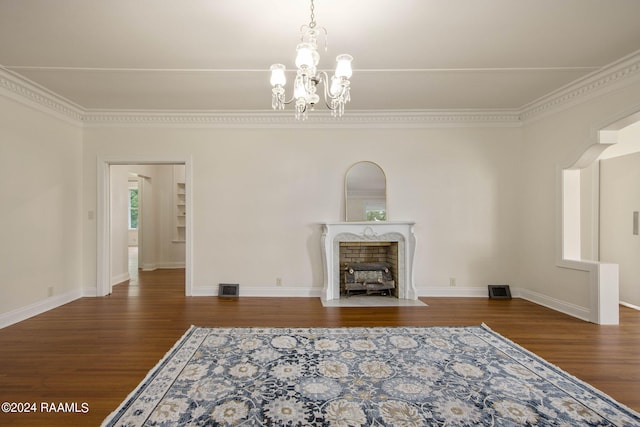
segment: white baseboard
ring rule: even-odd
[[[639,306],[622,301],[620,301],[620,305],[622,305],[629,308],[640,311],[640,306]]]
[[[176,269],[185,268],[185,263],[183,262],[162,262],[156,264],[156,268],[159,269]]]
[[[218,286],[206,285],[202,286],[195,286],[192,290],[192,296],[217,296],[218,292]]]
[[[528,290],[520,290],[518,295],[522,298],[540,305],[585,321],[590,321],[591,317],[590,309],[576,305]]]
[[[585,321],[590,321],[590,309],[579,306],[541,294],[531,291],[523,289],[510,287],[511,297],[524,299],[540,305]],[[418,289],[418,293],[420,297],[481,297],[488,298],[488,287],[423,287]]]
[[[247,287],[240,285],[239,288],[239,296],[244,297],[320,297],[322,293],[322,288],[284,287]],[[192,296],[217,296],[218,294],[219,286],[206,285],[195,287],[192,291]]]
[[[185,268],[185,262],[161,262],[159,263],[154,263],[142,264],[140,267],[141,270],[146,271],[153,271],[159,269],[174,269]]]
[[[417,293],[419,297],[481,297],[488,298],[488,287],[417,287]]]
[[[82,297],[97,297],[97,290],[95,285],[91,286],[93,287],[83,287],[82,292]]]
[[[80,290],[71,291],[64,294],[54,296],[18,309],[0,315],[0,328],[6,327],[83,297],[96,297],[96,289],[92,287],[85,287]],[[546,307],[586,321],[590,320],[590,313],[589,309],[562,301],[554,298],[531,291],[515,288],[510,288],[513,297],[519,297]],[[241,285],[239,289],[240,297],[321,297],[322,287],[245,287]],[[417,289],[419,297],[481,297],[488,298],[488,292],[486,287],[423,287]],[[218,296],[218,285],[204,285],[193,288],[192,296]],[[640,307],[627,303],[621,302],[622,305],[636,309],[640,309]]]
[[[80,298],[83,296],[83,291],[79,289],[78,290],[70,291],[63,294],[53,296],[46,299],[6,313],[0,314],[0,329],[27,319],[58,307]]]
[[[111,285],[113,286],[124,282],[130,280],[130,276],[128,272],[115,276],[114,275],[111,279]]]

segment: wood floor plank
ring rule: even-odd
[[[421,298],[428,307],[323,308],[318,298],[250,298],[184,297],[184,269],[140,272],[137,281],[116,286],[112,295],[101,298],[84,298],[0,330],[0,402],[34,402],[39,410],[35,413],[11,414],[0,413],[0,425],[97,425],[119,405],[191,325],[207,327],[259,326],[268,327],[439,326],[470,326],[484,323],[499,333],[640,412],[640,312],[621,306],[621,324],[614,326],[601,326],[581,321],[521,299],[493,300],[482,298]],[[41,406],[61,403],[77,404],[78,413],[41,412]],[[83,403],[88,407],[88,413],[82,413]]]

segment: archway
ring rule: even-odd
[[[601,231],[600,214],[601,210],[600,163],[605,154],[615,150],[628,153],[629,148],[618,145],[621,131],[640,122],[640,110],[633,113],[624,114],[597,130],[595,143],[582,153],[575,162],[568,167],[561,170],[561,231],[559,252],[561,256],[558,265],[562,267],[571,268],[590,272],[591,280],[591,322],[602,324],[617,324],[619,320],[619,273],[618,264],[613,262],[603,262],[600,255],[600,241]]]

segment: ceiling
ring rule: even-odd
[[[0,67],[22,77],[87,111],[161,110],[166,111],[270,111],[269,65],[278,62],[292,68],[300,26],[310,21],[309,1],[303,0],[0,0]],[[418,110],[482,110],[519,109],[556,90],[640,49],[640,0],[314,0],[317,25],[328,29],[328,50],[321,49],[320,69],[332,70],[336,55],[347,52],[353,56],[352,99],[346,110],[369,111]]]

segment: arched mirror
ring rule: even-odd
[[[386,177],[381,167],[375,163],[368,161],[362,161],[351,166],[345,177],[345,197],[346,221],[383,221],[387,219],[386,193]]]

